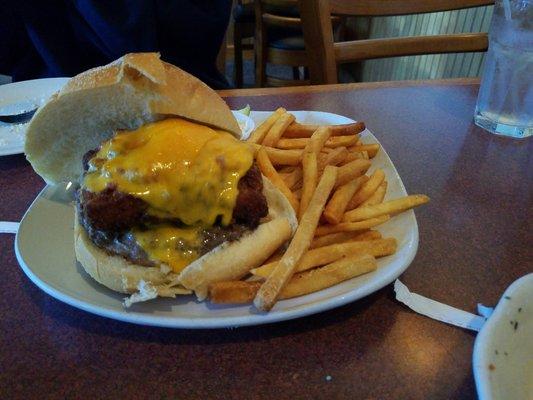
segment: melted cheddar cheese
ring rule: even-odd
[[[120,132],[112,139],[104,143],[101,148],[90,162],[90,171],[85,177],[84,184],[87,189],[93,192],[102,191],[109,184],[115,184],[119,191],[130,194],[143,200],[149,205],[149,213],[158,217],[177,218],[187,225],[200,224],[208,226],[213,225],[220,215],[223,226],[230,223],[238,192],[237,186],[239,180],[251,167],[254,155],[248,145],[235,139],[231,134],[219,131],[181,119],[174,118],[146,125],[135,131]]]
[[[182,270],[189,264],[198,258],[199,254],[196,250],[200,244],[200,240],[198,227],[179,228],[171,225],[165,224],[153,227],[149,230],[133,229],[133,234],[137,242],[149,256],[151,259],[160,261],[170,266],[174,272],[178,273]]]
[[[182,239],[191,240],[191,236],[202,227],[211,226],[217,222],[227,226],[231,221],[238,193],[238,181],[250,168],[253,162],[253,151],[247,144],[238,140],[230,134],[178,118],[173,118],[145,125],[134,131],[120,131],[111,140],[104,142],[95,156],[90,160],[88,172],[85,176],[83,186],[93,192],[100,192],[113,183],[119,191],[130,194],[145,201],[148,205],[148,214],[162,218],[178,219],[191,228],[183,229],[167,226],[143,232],[137,231],[133,232],[139,244],[151,258],[167,263],[176,271],[193,261],[197,256],[181,251],[177,245]]]

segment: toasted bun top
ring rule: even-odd
[[[162,119],[168,116],[177,116],[227,131],[240,138],[240,129],[231,111],[217,93],[195,77],[172,65],[161,61],[158,53],[131,53],[105,66],[92,69],[75,76],[37,112],[31,121],[26,134],[25,153],[36,172],[49,182],[75,181],[82,175],[82,157],[86,152],[99,146],[102,142],[111,138],[116,130],[137,128],[145,123]]]

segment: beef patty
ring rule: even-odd
[[[78,196],[81,214],[88,224],[96,229],[108,232],[119,232],[131,228],[141,220],[148,222],[153,221],[153,217],[146,215],[148,205],[142,200],[131,195],[120,192],[115,186],[109,186],[103,191],[96,193],[81,189]],[[261,218],[265,217],[269,211],[266,199],[262,192],[263,186],[261,173],[254,163],[246,174],[241,178],[238,184],[238,194],[233,212],[233,218],[235,222],[253,228],[257,227]]]
[[[95,193],[82,189],[78,190],[77,207],[81,224],[95,244],[111,253],[123,256],[135,263],[143,265],[152,265],[146,254],[137,244],[129,230],[135,226],[147,226],[164,222],[147,214],[148,205],[142,200],[131,195],[120,192],[115,186],[109,186],[102,191]],[[201,256],[225,241],[238,240],[245,232],[257,227],[261,218],[265,217],[269,213],[266,199],[262,192],[263,186],[261,173],[254,163],[247,173],[241,178],[238,184],[238,194],[233,214],[233,220],[231,224],[225,227],[216,225],[200,231],[201,241],[201,246],[195,249]],[[88,152],[84,158],[84,170],[87,171],[88,161],[95,152]],[[182,227],[181,221],[177,220],[165,221]]]

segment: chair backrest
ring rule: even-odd
[[[303,81],[279,79],[266,74],[266,66],[267,62],[278,64],[296,66],[305,65],[305,52],[302,45],[302,50],[287,50],[271,48],[267,45],[271,39],[270,34],[281,31],[291,31],[298,32],[301,37],[301,21],[299,17],[298,4],[298,0],[255,0],[255,35],[254,42],[255,64],[255,78],[257,87],[272,86],[290,86],[304,83]],[[308,85],[309,81],[304,81]]]
[[[263,23],[268,27],[290,28],[301,29],[301,22],[298,7],[298,0],[256,0],[255,3],[256,16],[258,16],[258,23]]]
[[[484,51],[488,48],[487,33],[471,33],[425,36],[357,40],[334,43],[331,22],[331,14],[350,16],[392,16],[454,10],[494,4],[494,0],[433,0],[429,1],[421,0],[299,0],[303,30],[306,47],[311,84],[320,84],[337,83],[337,64],[360,61],[370,59],[411,55]]]

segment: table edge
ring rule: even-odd
[[[415,80],[368,82],[362,82],[338,84],[303,86],[283,87],[235,89],[229,89],[216,91],[222,97],[235,97],[258,96],[287,94],[310,93],[334,92],[350,90],[402,87],[423,86],[459,86],[480,84],[480,78],[453,78],[451,79]]]

